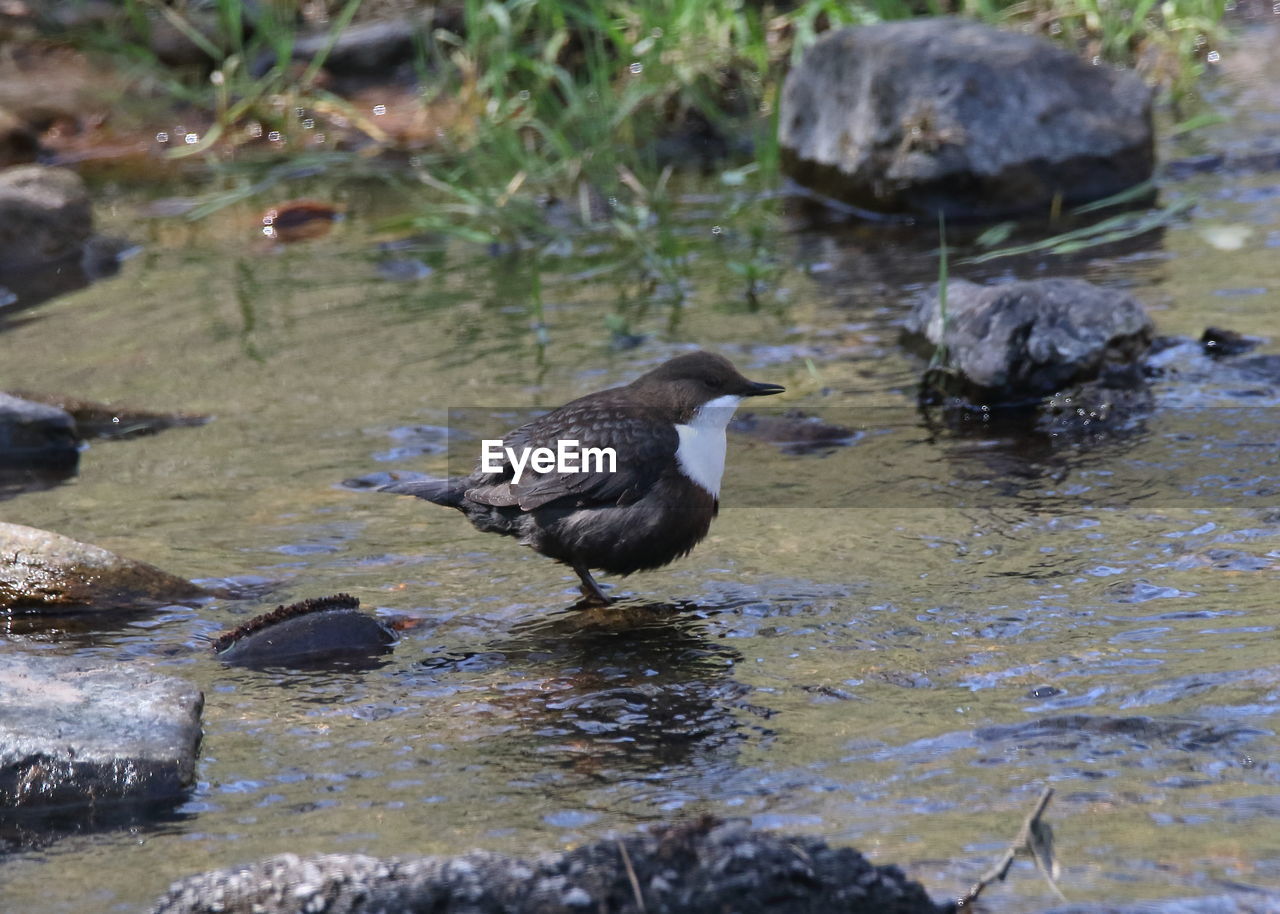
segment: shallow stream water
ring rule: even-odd
[[[684,305],[643,300],[635,281],[582,239],[561,257],[544,257],[542,321],[532,314],[528,274],[499,253],[431,241],[389,251],[377,225],[407,199],[373,184],[338,188],[348,216],[328,237],[273,250],[256,238],[261,199],[195,223],[154,215],[160,188],[101,187],[103,228],[144,245],[117,277],[14,317],[0,337],[0,386],[214,415],[209,425],[91,446],[69,483],[0,502],[0,519],[54,530],[205,582],[229,579],[262,595],[85,622],[12,620],[0,648],[149,664],[198,684],[207,694],[197,788],[169,817],[136,827],[85,830],[0,859],[0,909],[45,914],[138,911],[179,876],[279,853],[437,854],[483,848],[528,856],[648,822],[706,813],[749,817],[762,827],[813,833],[903,866],[940,898],[960,892],[992,863],[1047,784],[1066,897],[1082,903],[1280,889],[1280,392],[1273,383],[1195,370],[1157,380],[1155,412],[1130,428],[1065,440],[1005,432],[957,434],[931,427],[915,409],[912,387],[921,368],[896,342],[911,295],[936,277],[936,238],[875,228],[810,227],[790,216],[768,237],[772,284],[754,308],[728,264],[742,242],[715,229],[727,191],[711,179],[688,189],[677,217],[692,276]],[[693,555],[664,570],[608,582],[627,599],[612,610],[573,611],[574,575],[513,543],[473,532],[454,512],[341,485],[379,470],[445,471],[440,432],[454,406],[496,413],[549,405],[619,382],[695,344],[726,353],[751,377],[787,385],[783,400],[856,428],[851,444],[801,455],[751,437],[732,436],[720,518]],[[1061,260],[1003,260],[968,269],[956,251],[951,273],[979,280],[1073,274],[1128,290],[1149,307],[1160,333],[1193,337],[1210,324],[1268,338],[1257,353],[1280,353],[1280,172],[1215,168],[1165,184],[1164,198],[1197,197],[1192,215],[1161,233]],[[276,604],[344,590],[406,629],[393,653],[369,668],[304,672],[227,669],[208,653],[208,638]],[[1211,97],[1230,119],[1163,148],[1164,157],[1262,150],[1280,131],[1275,31],[1247,33]],[[992,910],[1033,911],[1056,901],[1028,863],[991,891]],[[640,345],[611,347],[605,315],[623,313]]]

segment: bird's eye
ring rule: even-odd
[[[708,378],[704,380],[705,385],[711,389],[716,390],[723,388],[723,380],[718,378]]]

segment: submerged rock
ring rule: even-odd
[[[1071,205],[1109,196],[1149,178],[1155,165],[1150,90],[1135,74],[1090,64],[1041,39],[960,19],[934,18],[840,29],[818,40],[787,76],[781,99],[779,134],[785,168],[797,181],[828,196],[869,210],[956,219],[986,219],[1050,208],[1055,200]]]
[[[409,914],[425,910],[443,914],[614,914],[642,911],[685,914],[731,911],[737,914],[937,914],[955,907],[935,904],[923,889],[894,866],[874,866],[853,848],[831,848],[817,838],[758,833],[743,821],[721,822],[708,818],[691,823],[662,827],[617,839],[609,839],[528,861],[478,851],[455,857],[380,859],[356,855],[330,855],[306,858],[285,854],[245,867],[210,872],[175,883],[153,908],[151,914],[266,914],[319,910],[335,914]]]
[[[17,394],[24,399],[64,411],[74,419],[76,432],[80,438],[127,438],[155,433],[172,427],[191,427],[205,424],[211,419],[207,415],[184,413],[164,413],[85,400],[67,396],[49,395],[21,391]],[[3,404],[4,393],[0,393],[0,404]]]
[[[49,263],[80,254],[92,233],[92,212],[87,191],[81,177],[66,169],[33,165],[23,165],[0,171],[0,265],[9,266]]]
[[[24,613],[86,611],[133,607],[198,597],[206,593],[197,585],[147,564],[122,557],[104,549],[37,528],[0,522],[0,613]]]
[[[778,445],[784,453],[804,454],[852,444],[859,436],[857,430],[829,422],[823,418],[797,409],[789,409],[779,413],[747,412],[735,417],[729,424],[729,430]]]
[[[0,667],[0,795],[0,808],[10,812],[71,805],[153,801],[178,798],[193,783],[195,760],[201,736],[202,692],[187,683],[134,666],[87,667],[83,659],[5,649]]]
[[[986,286],[953,279],[947,287],[945,320],[937,289],[920,299],[908,317],[905,329],[909,340],[926,347],[945,347],[942,365],[962,393],[975,401],[993,405],[1023,403],[1049,396],[1068,386],[1094,381],[1116,367],[1135,364],[1151,344],[1153,325],[1140,304],[1127,294],[1074,279],[1045,279]]]
[[[40,469],[74,468],[78,462],[79,454],[76,425],[72,416],[62,409],[0,392],[0,467],[30,467]]]
[[[334,659],[367,657],[385,652],[396,640],[394,633],[374,617],[359,611],[360,601],[346,593],[279,606],[269,613],[258,616],[215,639],[213,647],[219,658],[225,662],[250,666],[262,666],[305,663],[309,665]]]
[[[1258,338],[1250,337],[1229,329],[1217,327],[1207,327],[1200,338],[1200,342],[1206,355],[1215,356],[1233,356],[1245,353],[1256,347],[1262,341]]]

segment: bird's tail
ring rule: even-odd
[[[467,487],[467,481],[464,476],[446,479],[429,478],[399,481],[380,487],[378,491],[394,494],[409,495],[424,499],[443,506],[457,508],[461,506]]]

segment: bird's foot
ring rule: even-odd
[[[581,583],[580,589],[584,598],[577,606],[599,606],[610,605],[614,601],[606,595],[586,567],[574,566],[574,570],[579,576]]]

